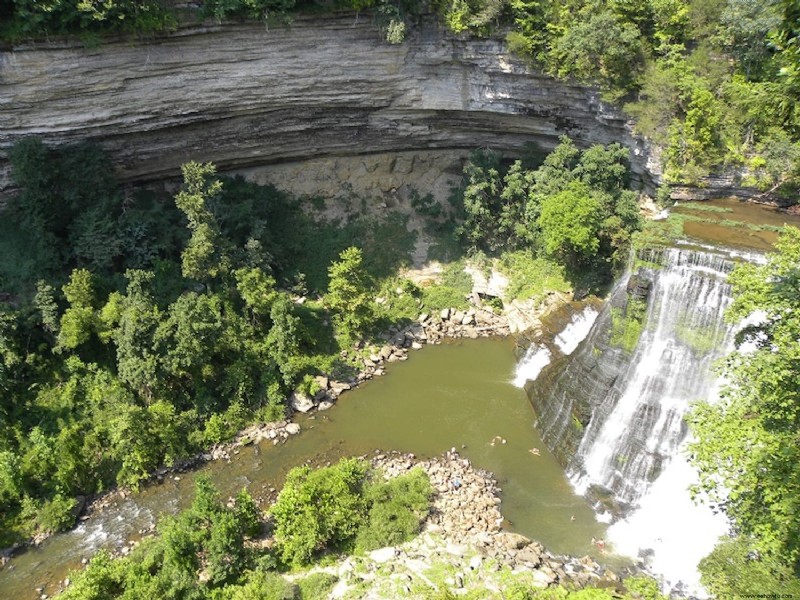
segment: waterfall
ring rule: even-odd
[[[564,355],[570,355],[587,336],[600,312],[590,305],[582,311],[576,314],[562,332],[558,334],[555,340],[556,344]]]
[[[551,352],[545,345],[539,344],[531,344],[527,350],[525,355],[517,366],[513,384],[518,387],[524,387],[527,381],[532,381],[536,379],[544,368],[549,364],[552,358]]]
[[[599,520],[617,520],[607,531],[607,540],[616,552],[646,557],[651,572],[662,577],[665,588],[703,598],[704,594],[696,568],[700,559],[709,553],[728,526],[725,516],[691,500],[688,489],[698,479],[684,452],[688,439],[684,418],[693,400],[717,398],[720,383],[712,365],[733,348],[734,327],[722,319],[732,299],[727,277],[736,260],[757,260],[761,257],[711,247],[681,246],[639,254],[636,269],[619,280],[585,340],[568,356],[555,358],[525,386],[537,415],[537,425],[545,442],[565,466],[575,489],[597,503],[600,511]],[[626,330],[631,317],[637,317],[635,328]]]
[[[579,492],[584,493],[593,485],[611,491],[618,502],[634,506],[677,451],[686,436],[686,426],[683,419],[692,401],[709,397],[715,389],[716,378],[712,366],[732,345],[733,328],[723,321],[723,312],[732,299],[726,276],[734,264],[723,254],[673,248],[648,254],[645,258],[648,263],[660,265],[655,271],[642,331],[627,367],[604,397],[590,400],[596,407],[570,465],[572,479]]]

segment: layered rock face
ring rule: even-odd
[[[530,141],[544,152],[554,148],[560,135],[569,135],[580,145],[620,141],[631,148],[634,174],[649,189],[658,177],[657,166],[644,142],[632,135],[625,117],[600,101],[597,91],[544,77],[510,55],[500,40],[460,40],[449,35],[432,21],[416,29],[402,46],[387,45],[367,18],[342,15],[322,18],[298,18],[291,27],[266,29],[260,24],[198,27],[151,39],[108,41],[91,50],[76,44],[35,44],[0,53],[0,194],[10,191],[7,152],[14,142],[28,135],[40,135],[46,143],[60,144],[89,138],[108,148],[123,181],[153,181],[178,176],[180,164],[191,159],[216,162],[220,170],[238,170],[315,158],[367,155],[403,151],[464,151],[486,145],[514,154]]]

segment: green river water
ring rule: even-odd
[[[478,467],[493,472],[502,490],[502,511],[508,528],[539,540],[552,552],[581,555],[593,552],[591,538],[603,536],[604,525],[597,522],[586,500],[574,494],[560,466],[542,443],[533,426],[534,414],[525,393],[511,383],[515,370],[514,344],[511,338],[455,341],[414,352],[408,361],[390,364],[386,375],[342,396],[332,410],[298,419],[302,432],[281,445],[264,444],[242,448],[230,461],[213,461],[197,471],[209,473],[222,493],[229,496],[245,486],[257,497],[271,486],[279,487],[288,469],[306,461],[320,463],[381,450],[397,450],[428,458],[455,447]],[[175,512],[191,501],[194,474],[188,473],[153,486],[94,515],[75,531],[53,537],[41,546],[14,558],[11,569],[0,571],[0,598],[35,598],[32,588],[44,585],[51,594],[57,588],[53,585],[98,547],[115,545],[150,524],[156,515]],[[490,444],[495,436],[501,436],[507,443]],[[539,457],[529,450],[539,448]]]

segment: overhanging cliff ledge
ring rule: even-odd
[[[176,177],[180,164],[191,159],[216,162],[221,172],[318,157],[359,155],[414,150],[453,150],[489,146],[515,155],[527,141],[549,152],[565,134],[582,144],[621,142],[631,148],[633,173],[642,187],[651,191],[659,180],[659,164],[646,142],[632,133],[631,125],[621,112],[600,101],[598,91],[545,77],[509,54],[500,40],[468,40],[452,37],[432,21],[414,30],[405,43],[395,46],[383,42],[369,19],[342,15],[297,19],[290,27],[265,29],[261,24],[197,27],[146,40],[108,40],[96,49],[68,43],[20,46],[0,54],[0,198],[11,190],[7,152],[18,139],[35,134],[51,145],[89,139],[99,142],[109,151],[124,182],[143,182]]]

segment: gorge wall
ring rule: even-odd
[[[595,90],[554,80],[531,69],[508,53],[500,40],[467,40],[450,36],[432,20],[415,29],[403,45],[386,44],[368,18],[347,14],[322,18],[300,17],[290,27],[266,29],[261,23],[188,28],[175,33],[144,40],[105,40],[99,48],[86,48],[78,43],[55,42],[24,45],[0,53],[0,198],[11,190],[7,152],[18,139],[37,134],[47,143],[60,144],[91,138],[109,150],[123,181],[152,181],[178,177],[180,164],[191,159],[215,162],[221,171],[240,170],[316,158],[365,156],[406,151],[463,151],[486,145],[514,155],[529,141],[545,152],[553,148],[561,135],[569,135],[580,145],[620,141],[631,148],[633,172],[640,184],[651,190],[659,177],[658,163],[643,140],[634,136],[624,115],[603,103]]]

